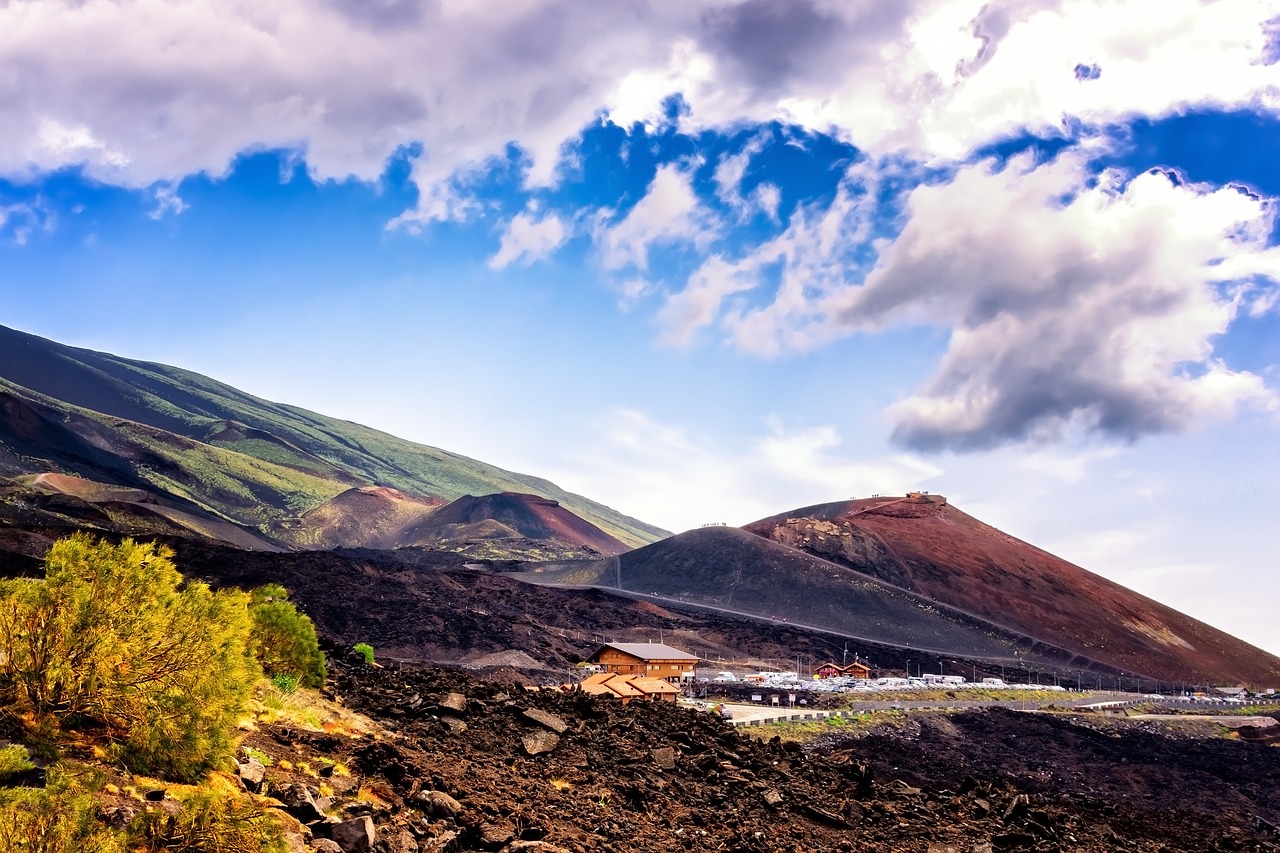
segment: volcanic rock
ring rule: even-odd
[[[261,793],[262,786],[266,773],[266,767],[256,758],[251,757],[238,764],[238,775],[246,790],[256,793]]]
[[[562,734],[568,729],[568,725],[562,718],[548,712],[536,708],[532,708],[525,711],[523,715],[525,718],[544,726],[557,734]]]
[[[373,820],[368,816],[360,816],[334,825],[331,829],[332,840],[336,842],[342,849],[343,853],[370,853],[376,838],[375,828]]]
[[[522,740],[523,748],[528,755],[533,756],[550,752],[559,745],[560,739],[555,733],[548,731],[541,731],[528,734]]]

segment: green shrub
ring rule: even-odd
[[[126,848],[120,836],[98,823],[93,798],[65,775],[53,769],[50,773],[48,787],[43,789],[21,788],[0,788],[0,850],[27,853],[124,853]]]
[[[326,675],[324,656],[318,645],[318,640],[312,620],[299,612],[288,599],[287,591],[279,584],[270,584],[254,590],[251,594],[250,613],[254,622],[253,641],[254,654],[268,676],[291,676],[294,684],[317,689],[323,686]]]
[[[32,769],[36,766],[30,760],[30,754],[24,746],[14,744],[0,748],[0,779]]]
[[[251,626],[245,594],[232,591],[213,592],[203,582],[183,582],[166,548],[125,540],[116,546],[79,533],[55,543],[46,558],[46,579],[9,581],[0,584],[0,705],[29,717],[35,728],[49,733],[90,723],[117,745],[117,755],[130,769],[180,779],[195,779],[230,754],[230,730],[242,712],[259,670],[249,651]]]
[[[372,646],[367,643],[358,643],[353,647],[355,651],[363,656],[367,664],[371,665],[375,662],[374,657],[374,650]]]
[[[276,674],[271,677],[272,684],[283,694],[290,694],[296,691],[298,687],[298,678],[290,674]]]
[[[282,853],[285,849],[280,825],[270,812],[247,798],[232,793],[200,788],[183,798],[175,815],[160,811],[145,812],[137,817],[131,826],[131,843],[134,849],[148,853]]]

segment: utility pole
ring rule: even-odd
[[[848,655],[847,641],[844,645],[842,661],[842,666],[847,665],[847,653]]]

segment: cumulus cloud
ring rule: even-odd
[[[522,212],[513,218],[502,235],[498,251],[490,258],[488,264],[491,269],[500,270],[513,263],[519,263],[526,266],[549,255],[565,243],[569,234],[563,222],[554,214],[549,214],[540,219],[535,219],[535,215],[528,212]]]
[[[915,188],[907,203],[909,222],[863,284],[832,295],[826,307],[834,324],[850,330],[878,330],[897,323],[950,326],[950,342],[937,374],[924,388],[895,407],[895,439],[918,449],[981,449],[1005,442],[1056,440],[1075,428],[1129,441],[1145,434],[1182,430],[1210,417],[1227,416],[1244,402],[1273,403],[1259,376],[1231,369],[1213,355],[1213,339],[1226,330],[1241,306],[1223,277],[1234,262],[1264,249],[1272,218],[1263,202],[1233,188],[1209,189],[1178,183],[1159,171],[1142,174],[1125,184],[1107,173],[1092,187],[1081,184],[1082,166],[1073,155],[1039,166],[1024,157],[997,171],[989,162],[963,169],[947,184]]]
[[[643,198],[617,223],[601,227],[597,237],[605,269],[615,270],[631,267],[641,270],[647,269],[650,249],[657,245],[684,242],[703,244],[710,239],[715,225],[713,216],[702,204],[692,185],[691,170],[678,164],[665,164],[659,167]]]
[[[1233,369],[1214,355],[1214,342],[1240,313],[1262,314],[1276,305],[1280,250],[1266,246],[1274,223],[1270,204],[1239,188],[1196,186],[1156,170],[1127,180],[1112,171],[1093,178],[1082,153],[1074,152],[1042,164],[1024,154],[1000,168],[990,161],[960,168],[946,181],[918,186],[901,198],[902,229],[894,237],[874,237],[881,196],[895,167],[855,164],[829,207],[798,211],[782,234],[734,259],[712,256],[667,301],[660,314],[666,341],[686,344],[698,330],[721,323],[737,347],[764,356],[811,350],[844,336],[913,327],[935,327],[949,337],[936,376],[892,409],[897,441],[916,450],[980,450],[1011,442],[1041,443],[1096,434],[1126,442],[1148,434],[1182,431],[1210,419],[1228,417],[1242,405],[1275,406],[1275,398],[1257,375]],[[764,293],[766,303],[753,306],[733,300]]]
[[[1265,3],[1164,0],[1118,4],[1096,0],[1024,0],[987,3],[916,0],[904,3],[739,0],[623,5],[534,0],[485,5],[464,0],[327,0],[199,0],[178,4],[158,0],[0,3],[0,175],[27,176],[80,165],[96,180],[140,188],[198,173],[223,174],[239,153],[265,147],[301,150],[315,177],[376,179],[395,152],[411,150],[419,203],[396,223],[411,230],[474,212],[455,178],[519,147],[530,186],[554,184],[563,148],[603,112],[623,123],[661,116],[663,100],[679,92],[688,108],[680,120],[693,129],[781,119],[838,135],[878,155],[905,148],[922,157],[953,156],[1018,129],[1056,128],[1065,113],[1090,122],[1114,121],[1132,113],[1161,114],[1192,104],[1276,106],[1280,66],[1262,61],[1274,52],[1274,16]],[[1073,71],[1084,56],[1107,72],[1081,86]]]

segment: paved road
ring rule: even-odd
[[[867,711],[899,710],[972,709],[988,707],[1001,707],[1022,711],[1039,709],[1050,702],[1043,700],[970,700],[956,699],[921,701],[899,700],[870,701],[859,699],[854,702],[851,708],[840,711],[841,715],[848,716]],[[721,705],[732,712],[734,725],[750,725],[791,720],[824,719],[831,716],[833,712],[804,707],[791,708],[752,704],[725,703]],[[1061,705],[1078,705],[1091,700],[1096,701],[1096,695],[1084,699],[1077,697],[1071,700],[1049,700]]]

